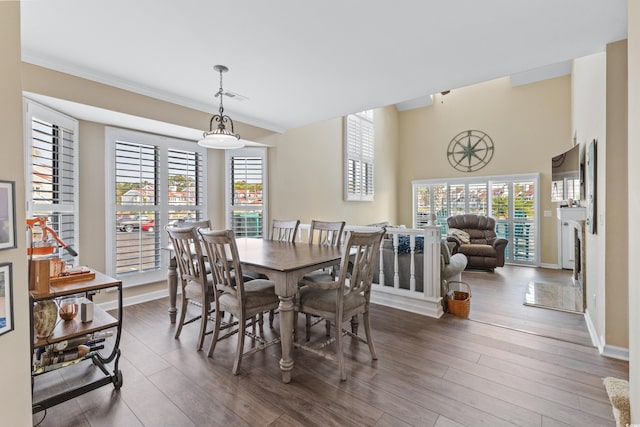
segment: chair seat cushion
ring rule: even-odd
[[[496,251],[493,246],[484,244],[463,244],[458,248],[458,252],[462,253],[467,256],[472,256],[491,257],[495,258],[497,255]]]
[[[279,299],[275,293],[275,287],[272,281],[260,279],[256,279],[244,283],[245,291],[246,303],[245,307],[247,312],[253,311],[253,309],[265,307],[269,310],[269,306],[277,307],[279,303]],[[220,305],[230,311],[235,311],[239,310],[239,303],[235,295],[228,293],[223,293],[219,298]]]
[[[301,308],[307,307],[316,310],[333,313],[336,311],[337,292],[343,289],[334,289],[328,290],[318,289],[308,286],[300,289],[299,304]],[[344,311],[348,312],[356,308],[356,307],[365,305],[366,301],[365,297],[359,293],[348,297],[344,301]]]
[[[334,279],[329,271],[320,270],[316,270],[306,275],[300,280],[299,285],[302,286],[306,284],[321,283],[331,282],[335,280]]]

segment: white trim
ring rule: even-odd
[[[584,316],[586,325],[588,329],[592,342],[598,349],[601,355],[604,349],[604,340],[600,341],[602,340],[598,337],[597,331],[590,315],[589,309],[585,309]]]
[[[123,299],[123,307],[125,307],[161,299],[169,296],[167,287],[166,289],[141,294],[136,296],[128,297]],[[118,303],[117,298],[113,300],[102,303],[97,304],[100,308],[106,311],[111,310],[116,310],[118,307]],[[178,295],[182,294],[180,288],[178,290]]]
[[[397,289],[392,287],[384,286],[376,284],[372,284],[371,303],[377,304],[426,316],[435,318],[439,318],[444,314],[441,303],[442,297],[432,298],[428,297],[422,298],[416,296],[416,293],[406,289]]]
[[[606,345],[600,355],[607,357],[621,360],[629,362],[629,350],[630,349],[616,346]]]

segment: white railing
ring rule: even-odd
[[[378,281],[373,284],[371,302],[433,317],[439,317],[443,314],[441,301],[440,270],[440,229],[436,226],[425,226],[424,229],[415,229],[387,227],[386,231],[393,250],[393,271],[385,271],[384,266],[384,254],[390,252],[381,245],[380,251]],[[345,235],[341,241],[345,242],[346,233],[352,231],[373,231],[381,229],[379,227],[346,225],[344,231]],[[308,242],[310,224],[300,224],[297,239],[301,242]],[[399,253],[400,236],[409,236],[409,253]],[[419,236],[423,237],[423,247],[422,260],[416,261],[416,238]],[[418,289],[416,273],[417,269],[417,262],[422,262],[422,289]],[[400,256],[409,257],[409,272],[400,271]],[[389,275],[393,276],[392,285],[384,285],[390,281],[384,279]],[[408,280],[401,281],[401,277],[408,277]]]

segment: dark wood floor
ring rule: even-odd
[[[539,268],[528,272],[510,268],[497,273],[465,273],[465,279],[473,284],[472,321],[447,315],[438,320],[379,306],[373,306],[372,323],[379,359],[371,362],[367,346],[346,338],[348,380],[341,383],[335,364],[300,350],[294,351],[295,365],[291,384],[282,384],[278,364],[280,350],[277,345],[244,360],[239,377],[231,374],[236,338],[219,345],[212,359],[195,350],[197,325],[186,326],[179,341],[173,338],[174,326],[169,324],[166,299],[125,308],[121,366],[125,383],[119,392],[107,386],[49,409],[42,426],[385,426],[591,426],[615,426],[602,378],[608,376],[628,378],[628,363],[601,357],[593,347],[487,324],[483,320],[497,320],[508,324],[509,313],[522,311],[508,302],[506,282],[516,284],[515,277],[547,273]],[[559,329],[572,338],[579,329],[572,319],[550,310],[532,308],[541,313],[514,316],[514,324],[545,330]],[[314,336],[323,335],[324,327],[315,327]],[[34,414],[34,425],[45,414]],[[489,284],[491,276],[499,284]]]

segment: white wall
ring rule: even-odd
[[[594,139],[598,140],[598,176],[605,177],[606,141],[606,54],[603,52],[574,60],[572,74],[572,116],[573,132],[581,146],[583,153],[589,141]],[[605,343],[605,316],[604,303],[605,299],[604,278],[605,274],[604,235],[603,222],[597,221],[598,235],[591,235],[587,233],[586,243],[587,247],[586,268],[587,309],[601,342]],[[600,185],[597,189],[598,204],[597,211],[599,215],[603,215],[604,209],[604,184],[602,177],[598,181]]]

